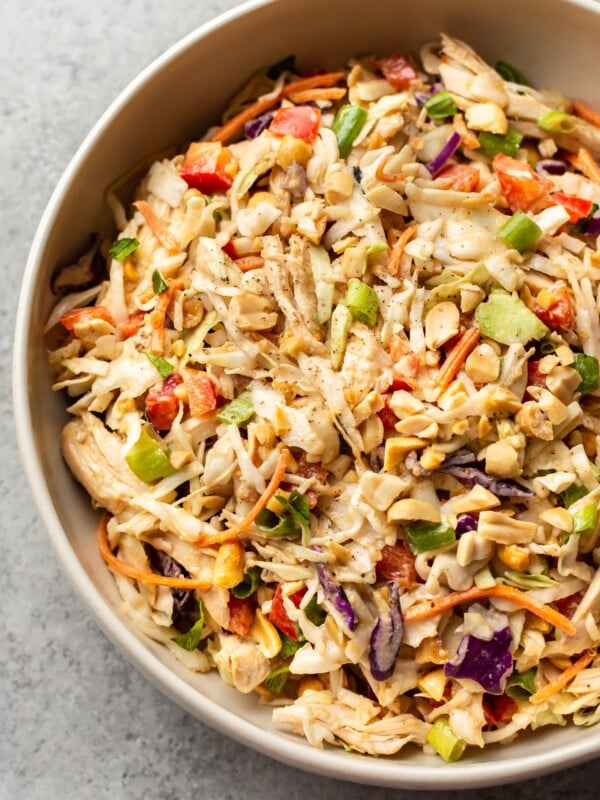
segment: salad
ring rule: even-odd
[[[592,725],[600,719],[600,558],[598,504],[600,497],[600,210],[600,114],[584,102],[532,86],[516,67],[500,61],[493,69],[464,43],[445,35],[421,49],[419,60],[400,54],[354,59],[341,71],[300,73],[291,58],[256,74],[233,100],[222,120],[179,154],[154,160],[128,205],[113,186],[106,195],[119,233],[112,243],[95,238],[77,263],[56,269],[51,284],[59,299],[47,323],[50,362],[72,405],[60,440],[65,461],[103,514],[98,533],[99,550],[114,576],[123,612],[143,634],[161,643],[194,672],[218,671],[224,682],[272,707],[273,722],[321,748],[326,742],[376,756],[394,754],[410,742],[451,762],[468,752],[547,725]]]

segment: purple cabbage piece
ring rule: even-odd
[[[374,679],[381,681],[388,679],[393,672],[403,636],[404,626],[399,597],[399,587],[396,581],[389,581],[388,585],[390,597],[389,613],[380,614],[372,631],[369,644],[369,661],[371,673]]]
[[[444,466],[455,466],[474,465],[477,463],[475,454],[467,448],[461,448],[446,458],[444,462]]]
[[[199,617],[199,609],[194,597],[194,590],[178,588],[172,588],[173,602],[173,626],[182,633],[188,632]],[[183,567],[164,551],[156,549],[147,542],[144,547],[147,557],[153,570],[167,577],[190,578],[190,574]]]
[[[414,97],[419,107],[421,109],[428,100],[429,100],[432,95],[431,92],[415,92]]]
[[[558,176],[563,175],[566,171],[566,165],[563,161],[556,159],[542,159],[536,163],[535,168],[537,173],[544,177],[547,175]]]
[[[455,531],[458,537],[459,536],[469,531],[473,531],[477,530],[478,522],[476,518],[469,514],[462,514],[457,520]]]
[[[494,632],[492,639],[487,641],[471,635],[466,635],[461,639],[455,659],[451,662],[447,662],[444,668],[444,674],[449,677],[472,679],[479,683],[485,691],[491,694],[503,694],[507,678],[513,670],[513,659],[511,651],[512,640],[511,629],[507,626]]]
[[[600,210],[595,212],[593,216],[588,220],[586,221],[582,231],[583,234],[587,236],[598,236],[600,233]]]
[[[285,169],[283,179],[281,184],[282,188],[288,191],[294,197],[302,197],[306,191],[308,184],[307,174],[305,168],[295,160],[292,164]]]
[[[325,597],[336,609],[343,619],[349,630],[354,630],[357,623],[353,608],[347,599],[341,587],[337,584],[324,564],[318,562],[316,566],[318,575]]]
[[[244,131],[246,139],[253,139],[259,136],[262,132],[268,128],[273,118],[273,114],[267,113],[247,122],[244,127]]]
[[[453,132],[444,146],[434,158],[426,164],[426,167],[434,178],[438,174],[443,167],[456,151],[462,142],[461,137],[457,132]]]
[[[485,473],[482,469],[476,467],[445,465],[440,470],[452,475],[462,483],[470,488],[476,485],[480,485],[487,489],[499,497],[515,497],[528,498],[534,495],[532,491],[512,480],[499,479],[493,478]]]

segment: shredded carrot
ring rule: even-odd
[[[146,201],[140,200],[133,204],[144,217],[152,232],[161,245],[172,255],[180,252],[180,248],[170,232],[162,220],[157,217],[152,209]]]
[[[475,328],[471,328],[464,333],[448,355],[439,372],[438,383],[441,392],[445,391],[453,380],[464,362],[476,345],[481,335],[479,330]]]
[[[120,573],[147,584],[176,588],[206,590],[212,587],[212,582],[185,578],[170,577],[142,570],[117,558],[110,549],[107,528],[108,514],[105,514],[99,524],[97,537],[100,553],[107,564]]]
[[[375,175],[376,179],[386,183],[390,183],[405,180],[405,176],[402,172],[394,173],[387,173],[384,171],[388,160],[388,158],[384,158],[380,164],[377,168]]]
[[[453,118],[453,126],[455,131],[461,136],[462,142],[468,149],[477,149],[481,146],[478,138],[466,125],[465,121],[462,114],[456,114]]]
[[[537,705],[545,701],[566,687],[575,677],[580,672],[587,667],[596,655],[595,651],[587,651],[560,674],[558,678],[550,682],[541,689],[535,692],[529,699],[531,704]]]
[[[332,86],[344,77],[344,71],[319,75],[293,82],[284,87],[281,93],[258,101],[244,109],[228,121],[210,137],[210,141],[218,141],[223,142],[231,138],[241,131],[246,123],[275,107],[280,101],[282,97],[288,97],[292,94],[305,91]]]
[[[577,631],[575,626],[568,618],[546,605],[531,597],[526,593],[515,588],[500,584],[485,588],[473,587],[465,591],[453,592],[440,598],[430,600],[410,607],[403,616],[406,622],[418,621],[430,618],[461,604],[489,597],[500,598],[510,601],[524,608],[569,635],[574,635]]]
[[[579,117],[584,120],[595,126],[600,127],[600,111],[597,110],[583,101],[578,99],[574,99],[572,104],[574,113]]]
[[[290,457],[290,451],[287,449],[283,449],[280,455],[272,477],[265,490],[259,498],[255,505],[241,522],[225,531],[213,535],[207,534],[202,536],[196,541],[196,545],[202,547],[218,544],[229,541],[241,534],[254,522],[276,492],[285,474]]]
[[[397,275],[399,271],[403,254],[406,246],[411,239],[416,235],[417,225],[410,225],[401,232],[389,252],[386,264],[386,271],[392,275]]]
[[[288,98],[295,103],[302,103],[322,101],[338,100],[345,96],[347,90],[342,87],[307,89],[301,91],[297,91],[289,93]]]
[[[155,355],[161,355],[164,348],[164,328],[167,311],[172,300],[174,291],[183,288],[184,284],[182,280],[175,280],[173,279],[168,281],[169,287],[159,295],[156,305],[150,316],[152,331],[150,347],[151,352]]]
[[[600,185],[600,168],[595,160],[587,149],[582,147],[578,151],[577,155],[569,153],[566,155],[566,159],[577,169],[594,182]]]
[[[235,259],[236,265],[244,272],[251,271],[260,268],[264,266],[264,260],[261,256],[251,255]]]

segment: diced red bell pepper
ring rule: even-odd
[[[270,132],[278,136],[284,136],[289,135],[310,143],[314,142],[317,136],[320,125],[321,113],[319,109],[312,106],[304,105],[296,106],[278,109],[269,127]]]
[[[160,386],[151,388],[146,395],[145,406],[146,415],[154,428],[159,431],[163,431],[170,430],[179,409],[179,401],[174,393],[175,388],[182,383],[182,377],[177,373],[172,373],[163,382]]]
[[[395,430],[395,426],[399,420],[396,415],[389,406],[391,397],[391,393],[386,393],[382,395],[384,403],[384,408],[379,411],[378,415],[382,422],[385,430],[390,431]]]
[[[583,598],[583,592],[576,592],[576,593],[554,601],[554,605],[561,614],[571,620],[579,606]]]
[[[378,578],[382,580],[395,580],[402,588],[411,589],[418,581],[418,576],[415,567],[415,556],[409,548],[407,548],[403,542],[398,542],[392,546],[386,545],[383,547],[381,559],[376,563],[376,573]]]
[[[190,187],[206,194],[210,194],[227,191],[231,186],[239,168],[238,162],[230,149],[219,142],[195,142],[189,146],[184,161],[181,176]]]
[[[553,192],[549,197],[549,201],[551,205],[560,205],[566,209],[569,214],[570,222],[574,224],[583,219],[589,216],[594,206],[593,202],[585,199],[567,195],[560,192]]]
[[[399,90],[407,89],[412,81],[418,77],[414,68],[406,58],[400,54],[394,54],[378,60],[376,63],[377,68],[381,71],[388,82],[395,88]]]
[[[539,365],[539,360],[530,360],[527,365],[528,375],[528,385],[542,387],[546,388],[546,376],[540,372]]]
[[[436,176],[436,179],[442,178],[448,182],[447,189],[462,192],[469,192],[476,191],[479,184],[480,174],[478,169],[469,165],[457,164],[445,166]]]
[[[226,255],[234,261],[238,256],[233,239],[229,239],[221,248]]]
[[[493,159],[493,166],[499,180],[502,193],[511,210],[515,212],[519,210],[525,211],[544,196],[553,184],[548,180],[538,175],[528,163],[515,159],[499,152]]]
[[[552,330],[573,331],[575,326],[575,309],[571,294],[566,285],[562,284],[555,284],[544,292],[543,304],[540,302],[542,292],[531,306],[531,310]]]
[[[253,598],[237,598],[230,593],[228,602],[229,614],[229,621],[228,630],[241,636],[245,636],[248,632],[254,620],[255,614],[255,606]]]
[[[66,312],[60,317],[60,322],[72,335],[76,326],[94,320],[103,320],[113,325],[115,324],[111,314],[108,309],[102,306],[92,306],[73,309]]]
[[[142,312],[131,316],[126,320],[118,325],[118,327],[124,339],[130,338],[138,333],[144,322],[145,314]]]
[[[273,597],[269,617],[270,622],[283,633],[294,641],[298,641],[298,635],[296,625],[289,617],[284,606],[283,597],[282,584],[278,584],[277,588]],[[298,608],[306,591],[304,588],[290,595],[288,599]]]
[[[217,408],[217,399],[214,385],[212,381],[209,377],[194,370],[187,370],[184,377],[184,381],[188,396],[188,401],[191,417],[199,418],[213,411]]]
[[[518,705],[515,700],[505,694],[501,695],[496,695],[484,694],[482,703],[485,720],[488,726],[497,727],[509,723],[518,709]]]

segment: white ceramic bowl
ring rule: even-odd
[[[218,116],[230,95],[253,70],[295,52],[301,64],[334,67],[354,53],[412,51],[444,30],[470,43],[493,62],[499,57],[521,67],[538,85],[560,89],[600,105],[600,84],[595,82],[600,34],[600,6],[590,0],[504,0],[501,4],[476,0],[380,0],[368,6],[363,0],[256,0],[225,14],[184,39],[146,69],[111,106],[85,140],[60,181],[41,220],[29,255],[19,304],[14,357],[14,386],[17,429],[28,480],[56,551],[72,583],[109,637],[154,684],[188,711],[220,731],[264,753],[302,769],[362,783],[407,788],[469,788],[525,779],[591,758],[600,751],[600,727],[546,729],[520,739],[516,744],[477,751],[471,747],[466,758],[452,766],[408,748],[395,758],[377,759],[331,748],[320,751],[271,725],[269,709],[223,685],[216,674],[197,676],[186,672],[166,650],[141,637],[118,613],[114,582],[97,551],[95,536],[97,521],[87,498],[70,475],[59,454],[58,435],[66,417],[64,398],[51,391],[41,330],[52,302],[48,279],[54,266],[78,255],[92,230],[110,234],[111,225],[103,194],[104,188],[145,156],[202,133]]]

